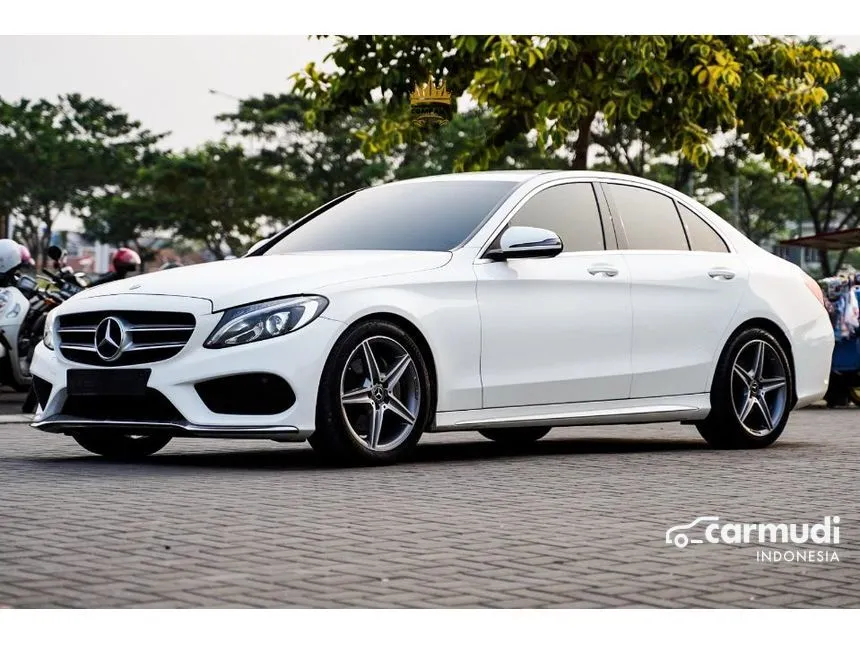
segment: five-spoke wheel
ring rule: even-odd
[[[777,439],[784,429],[787,422],[791,405],[793,388],[791,369],[784,349],[773,335],[762,329],[753,328],[742,331],[730,340],[719,361],[711,392],[711,411],[708,417],[696,426],[710,445],[719,448],[750,448],[767,446]]]
[[[415,362],[401,343],[387,336],[374,336],[364,340],[353,350],[342,371],[340,400],[345,421],[353,436],[371,450],[387,451],[395,448],[408,438],[414,429],[421,400],[421,390]]]

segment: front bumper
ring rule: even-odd
[[[176,356],[164,361],[134,366],[151,369],[147,387],[163,395],[181,415],[181,419],[164,419],[133,421],[107,418],[83,418],[62,412],[67,398],[67,370],[93,367],[68,361],[57,351],[50,350],[40,343],[35,352],[30,372],[51,384],[50,395],[31,425],[46,432],[65,433],[87,430],[154,432],[178,436],[241,438],[259,438],[302,441],[312,434],[315,425],[317,392],[324,364],[334,343],[344,328],[343,323],[321,317],[305,327],[282,337],[224,349],[206,349],[201,346],[222,317],[221,312],[212,314],[210,303],[203,299],[139,295],[123,295],[86,299],[75,308],[64,309],[61,315],[86,310],[117,311],[121,310],[182,311],[193,313],[196,319],[195,329],[187,344]],[[264,372],[279,376],[288,383],[295,396],[294,404],[282,413],[254,415],[214,413],[207,407],[194,387],[196,383],[216,378],[253,372]],[[124,368],[101,367],[106,371]]]

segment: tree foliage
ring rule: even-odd
[[[0,208],[13,218],[24,239],[37,256],[41,255],[50,237],[54,221],[61,212],[86,217],[88,201],[94,196],[113,192],[153,154],[155,145],[163,135],[155,135],[115,107],[99,99],[70,94],[58,97],[56,101],[23,99],[12,103],[0,100]]]
[[[295,187],[294,182],[269,168],[260,156],[249,156],[241,146],[218,143],[209,143],[196,150],[161,155],[150,165],[141,168],[135,180],[124,193],[98,200],[88,227],[90,233],[100,239],[117,243],[140,236],[145,230],[201,242],[216,259],[223,259],[228,253],[238,256],[260,233],[261,227],[272,221],[281,221],[284,216],[283,209]]]
[[[802,131],[804,139],[812,154],[808,176],[796,178],[796,182],[802,191],[808,217],[812,221],[816,234],[829,231],[860,226],[860,54],[851,55],[837,54],[836,60],[842,72],[840,77],[826,86],[829,98],[817,111],[811,113],[805,118]],[[843,253],[834,258],[825,251],[820,251],[819,255],[824,275],[831,275],[842,261]]]
[[[388,150],[408,139],[413,128],[408,116],[408,97],[416,83],[445,78],[448,88],[468,95],[492,112],[496,122],[485,146],[458,160],[459,167],[483,169],[503,154],[503,145],[534,129],[540,149],[552,150],[571,145],[574,168],[587,168],[592,131],[600,116],[610,128],[622,123],[637,126],[650,141],[679,152],[692,165],[703,168],[713,155],[713,135],[735,130],[753,152],[761,153],[778,168],[792,174],[803,171],[795,155],[803,144],[798,119],[818,107],[827,97],[822,85],[834,81],[839,72],[830,51],[811,44],[798,44],[774,37],[717,36],[339,36],[326,61],[337,68],[328,73],[312,63],[294,77],[297,91],[313,102],[308,118],[314,124],[372,101],[372,92],[381,90],[387,102],[385,116],[363,133],[366,151]]]

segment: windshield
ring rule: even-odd
[[[266,251],[265,255],[310,251],[341,250],[381,250],[448,251],[462,244],[493,210],[497,204],[513,190],[517,182],[490,180],[445,180],[439,181],[389,184],[356,192],[293,230]]]

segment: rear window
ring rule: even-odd
[[[689,250],[686,236],[674,200],[657,192],[642,188],[617,184],[606,185],[622,221],[629,248],[635,250]]]
[[[691,249],[695,251],[720,252],[729,253],[728,246],[710,225],[689,208],[678,202],[678,206],[690,243]]]

